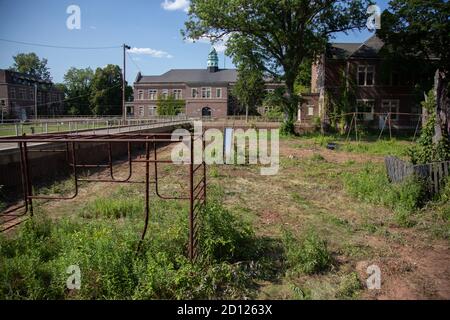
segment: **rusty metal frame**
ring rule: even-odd
[[[205,146],[204,133],[197,135],[193,133],[186,135],[177,135],[179,140],[173,140],[170,133],[123,133],[121,134],[94,135],[60,134],[0,138],[0,143],[17,143],[20,155],[20,174],[23,196],[23,204],[17,206],[0,213],[0,233],[4,232],[13,228],[33,217],[33,200],[73,200],[79,195],[79,182],[104,183],[118,183],[145,184],[145,207],[144,226],[137,250],[139,251],[147,233],[150,217],[150,185],[154,183],[156,196],[164,200],[189,200],[189,233],[188,254],[190,259],[194,260],[198,254],[198,235],[199,229],[198,214],[206,204],[207,183],[206,176],[206,165],[204,152]],[[72,172],[74,184],[74,191],[72,196],[56,196],[34,195],[32,176],[30,166],[30,160],[28,156],[30,152],[65,153],[67,162]],[[182,142],[184,138],[189,138],[190,144],[190,161],[187,165],[189,174],[188,189],[188,195],[183,195],[178,197],[162,195],[159,188],[158,164],[173,164],[168,160],[158,160],[158,143],[173,143]],[[93,143],[105,143],[108,147],[107,164],[78,164],[77,146]],[[120,180],[114,176],[114,165],[112,149],[112,144],[127,143],[127,154],[128,174],[126,178]],[[101,168],[109,170],[110,179],[91,179],[80,178],[78,169]],[[65,143],[65,149],[28,149],[32,143]],[[200,164],[194,165],[194,141],[202,139],[203,158]],[[145,166],[145,174],[144,181],[132,181],[134,165],[140,163]],[[132,159],[132,144],[144,145],[145,150],[143,159]],[[150,164],[154,164],[154,179],[150,178]],[[201,175],[200,181],[194,186],[196,172]],[[150,147],[153,143],[153,159],[151,156]]]

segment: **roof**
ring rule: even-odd
[[[377,58],[380,51],[384,45],[383,41],[375,35],[371,37],[363,43],[331,43],[328,49],[328,56],[332,58],[338,59],[357,58]]]
[[[237,81],[238,74],[236,69],[220,69],[215,72],[211,72],[206,69],[173,69],[159,76],[142,76],[138,75],[136,79],[136,83],[231,83]]]

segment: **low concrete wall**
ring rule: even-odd
[[[28,147],[28,154],[30,169],[30,174],[32,178],[33,186],[46,184],[50,184],[59,179],[66,177],[72,173],[72,169],[68,165],[66,149],[66,143],[47,143]],[[20,149],[14,149],[0,150],[0,179],[1,193],[7,197],[7,201],[19,197],[22,193],[22,186],[20,170]],[[76,145],[77,153],[77,164],[88,164],[95,165],[108,163],[108,145],[104,143],[80,143]],[[113,161],[122,160],[126,160],[127,154],[127,143],[112,143],[112,151]],[[134,131],[137,133],[170,133],[181,126],[178,125],[139,131]],[[144,148],[144,143],[132,143],[132,153]],[[41,150],[59,150],[64,151],[59,153],[49,152],[38,152]],[[71,154],[69,160],[71,163]]]

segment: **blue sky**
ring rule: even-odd
[[[37,1],[23,0],[0,0],[0,38],[18,41],[62,46],[85,47],[119,46],[124,42],[136,49],[127,56],[127,80],[132,83],[139,69],[144,75],[161,74],[173,68],[206,68],[206,59],[211,46],[205,42],[190,43],[183,40],[180,31],[183,27],[186,16],[185,9],[189,2],[188,0],[133,0],[121,1],[99,0],[41,0]],[[122,50],[119,48],[103,50],[78,50],[49,48],[10,43],[0,41],[0,68],[7,68],[13,64],[12,56],[21,52],[33,52],[47,59],[54,82],[61,82],[66,71],[71,67],[83,68],[90,67],[94,69],[110,63],[122,65]],[[70,5],[78,5],[81,10],[81,30],[69,30],[65,24],[69,14],[65,12]],[[370,33],[366,31],[361,33],[338,34],[335,41],[346,42],[359,42],[369,37]],[[383,11],[386,6],[387,0],[378,0],[377,3]],[[220,66],[224,67],[224,54],[220,53]],[[226,58],[226,67],[232,67],[230,59]]]

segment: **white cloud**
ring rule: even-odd
[[[149,48],[137,48],[135,47],[127,51],[130,53],[140,55],[148,55],[155,58],[167,58],[169,59],[174,57],[165,51],[157,50]]]
[[[190,1],[188,0],[164,0],[164,2],[160,4],[164,10],[172,11],[181,10],[188,12],[189,10],[190,5]]]
[[[226,35],[222,37],[222,39],[214,43],[213,46],[210,39],[206,37],[202,37],[196,40],[194,40],[190,38],[187,39],[186,42],[191,43],[198,43],[207,44],[211,45],[215,48],[218,53],[222,53],[226,51],[227,47],[227,41],[228,41],[230,37],[229,35]]]

